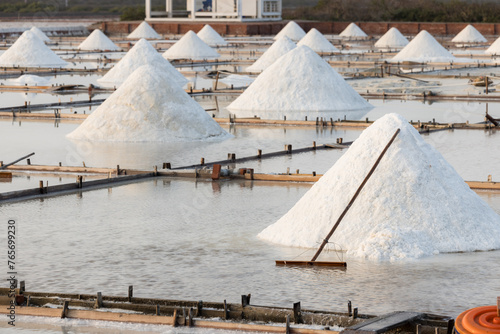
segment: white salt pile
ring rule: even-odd
[[[198,104],[162,71],[158,71],[156,66],[146,65],[136,70],[121,87],[117,90],[100,106],[75,130],[66,136],[70,138],[94,141],[156,142],[194,141],[203,140],[219,140],[231,137],[207,113],[202,107]]]
[[[316,111],[351,110],[370,108],[370,104],[348,85],[342,77],[323,59],[307,46],[301,46],[292,50],[277,60],[262,73],[258,77],[245,92],[229,105],[228,109],[232,111]]]
[[[290,21],[274,38],[274,40],[277,40],[285,36],[296,42],[300,41],[306,34],[304,30],[296,23],[294,21]]]
[[[254,79],[244,75],[240,75],[232,74],[224,78],[219,81],[221,82],[228,86],[239,87],[248,87],[254,80]]]
[[[181,87],[185,85],[188,81],[177,69],[171,65],[169,61],[162,57],[147,40],[142,39],[137,42],[133,48],[129,50],[125,56],[109,71],[102,78],[98,79],[99,83],[111,87],[115,86],[117,87],[123,83],[135,70],[144,65],[153,65],[160,71],[166,74]]]
[[[9,79],[8,82],[9,84],[23,86],[25,85],[30,86],[45,86],[49,84],[50,80],[49,78],[46,78],[34,75],[23,75],[15,79]]]
[[[275,62],[279,58],[291,50],[296,48],[296,44],[292,41],[286,36],[284,36],[274,42],[268,50],[265,51],[257,61],[246,69],[247,72],[261,72],[267,68]]]
[[[200,39],[210,46],[224,46],[228,44],[221,36],[221,35],[216,32],[210,25],[206,24],[197,34]]]
[[[348,255],[372,259],[391,260],[422,257],[440,253],[500,249],[500,217],[469,187],[440,153],[424,141],[419,133],[400,115],[388,114],[366,129],[350,148],[296,204],[293,208],[278,221],[261,232],[258,237],[275,243],[298,247],[317,248],[333,226],[398,127],[401,131],[329,241],[341,245]]]
[[[401,34],[401,33],[397,28],[393,27],[392,26],[374,45],[375,47],[382,48],[397,48],[404,47],[409,44],[409,42],[407,38]]]
[[[189,31],[177,42],[166,51],[163,55],[164,58],[169,59],[184,59],[201,60],[205,59],[216,58],[220,56],[217,52],[199,38],[193,31]]]
[[[50,40],[48,36],[41,30],[35,26],[34,26],[29,30],[31,31],[41,40],[44,42],[50,42]]]
[[[146,39],[161,39],[161,36],[145,21],[143,21],[135,30],[126,37],[129,39],[139,39],[143,38]]]
[[[339,50],[331,43],[326,39],[324,35],[320,33],[317,29],[313,28],[297,43],[297,46],[305,45],[309,47],[316,52],[328,53],[339,52]]]
[[[95,29],[78,47],[79,50],[98,51],[112,51],[119,50],[118,46],[117,46],[99,29]]]
[[[340,37],[353,38],[364,38],[368,37],[368,35],[354,23],[350,23],[339,35]]]
[[[404,61],[427,62],[447,62],[454,61],[457,59],[438,42],[434,38],[433,36],[423,29],[415,38],[394,57],[393,56],[392,61]]]
[[[63,67],[68,64],[58,56],[41,40],[32,32],[28,30],[24,32],[12,46],[0,56],[0,66],[10,66],[33,67]]]
[[[500,36],[485,52],[486,54],[495,55],[500,55]]]
[[[488,41],[484,38],[484,37],[476,28],[469,24],[458,34],[452,39],[452,42],[457,43],[484,43]]]

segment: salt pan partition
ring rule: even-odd
[[[317,248],[346,206],[396,129],[401,131],[330,240],[347,251],[347,255],[378,260],[395,260],[420,257],[449,252],[465,252],[500,248],[500,218],[463,180],[438,151],[424,141],[420,134],[401,115],[389,114],[378,120],[363,132],[350,148],[298,202],[283,217],[260,233],[259,238],[279,244],[296,247]]]
[[[123,83],[135,70],[144,65],[152,65],[156,67],[157,71],[161,71],[167,74],[175,82],[181,87],[185,85],[188,81],[176,68],[171,65],[169,61],[162,57],[152,45],[146,39],[141,39],[135,44],[133,48],[129,50],[125,56],[109,71],[102,78],[98,79],[99,83],[106,86],[117,87]]]
[[[157,70],[156,66],[146,65],[136,70],[124,83],[75,130],[69,134],[67,138],[91,141],[152,142],[202,141],[211,140],[222,140],[232,137],[221,128],[207,113],[202,107],[198,104],[177,84],[165,73]]]
[[[363,98],[323,59],[307,46],[300,46],[290,51],[281,57],[259,75],[257,79],[234,101],[227,108],[238,116],[241,112],[250,111],[320,111],[355,110],[371,108],[370,104]]]

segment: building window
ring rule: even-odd
[[[279,12],[279,6],[278,1],[264,1],[264,10],[262,10],[266,13],[275,12]]]

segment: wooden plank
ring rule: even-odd
[[[397,328],[417,319],[423,316],[423,313],[413,312],[393,312],[358,324],[350,327],[346,330],[355,331],[364,331],[374,333],[381,333],[386,332],[392,329]]]
[[[196,320],[192,323],[196,327],[209,328],[230,330],[251,331],[261,332],[276,333],[285,333],[286,329],[285,326],[278,326],[260,325],[246,324],[227,322],[219,322],[209,321]],[[290,333],[303,334],[323,334],[327,333],[334,334],[338,334],[338,331],[323,330],[304,328],[290,327]]]
[[[48,171],[52,172],[69,173],[88,173],[107,174],[115,171],[115,169],[109,168],[87,167],[63,166],[36,165],[14,165],[6,168],[6,170],[25,171],[38,171],[36,172],[44,171],[48,172]]]
[[[310,266],[331,267],[347,267],[347,263],[345,262],[341,262],[319,261],[298,261],[290,260],[292,261],[284,260],[276,260],[276,265],[280,265],[299,266]]]

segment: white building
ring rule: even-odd
[[[229,21],[280,21],[282,10],[282,0],[186,0],[186,4],[185,8],[178,10],[173,10],[173,0],[166,0],[165,11],[152,11],[151,0],[145,0],[146,10],[146,20],[157,20],[164,21],[173,20],[177,21],[182,20],[194,20],[201,19],[205,21],[216,21],[220,20]]]

